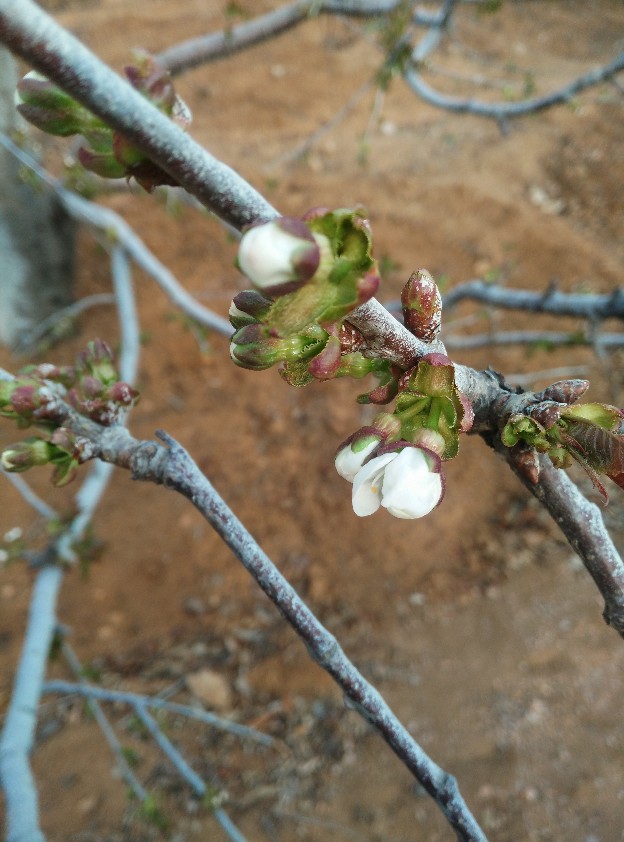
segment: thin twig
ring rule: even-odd
[[[149,795],[132,770],[126,758],[122,746],[97,699],[91,699],[90,703],[95,719],[111,749],[123,778],[129,786],[137,800],[144,803]],[[77,679],[81,688],[87,684],[82,675],[83,671],[80,662],[68,643],[64,641],[62,648],[63,655]],[[41,691],[45,693],[45,683]]]
[[[281,34],[309,18],[321,13],[366,17],[388,14],[400,6],[401,0],[295,0],[295,1],[252,19],[216,32],[190,39],[166,49],[156,57],[174,75],[233,54]],[[437,22],[439,16],[416,9],[413,16],[416,23],[430,25]]]
[[[42,516],[48,520],[52,520],[58,518],[58,512],[35,493],[21,475],[7,472],[2,469],[2,474],[14,487],[22,497],[24,501]]]
[[[114,295],[107,293],[99,293],[84,297],[63,308],[57,310],[30,329],[22,334],[12,350],[18,354],[26,353],[35,346],[37,342],[45,336],[53,332],[54,328],[66,320],[72,320],[91,307],[114,304],[115,300]]]
[[[453,335],[444,337],[445,345],[450,349],[461,350],[492,346],[529,345],[550,347],[595,345],[598,340],[602,348],[618,348],[624,346],[624,334],[614,333],[603,333],[596,337],[569,332],[541,331],[497,331],[487,332],[465,336]]]
[[[201,722],[244,739],[249,739],[262,745],[271,746],[275,742],[272,737],[257,730],[223,718],[211,713],[186,705],[169,701],[157,696],[147,696],[135,693],[58,680],[52,680],[45,683],[43,689],[43,693],[54,693],[66,695],[74,694],[104,702],[121,702],[134,708],[138,705],[156,710],[161,710]]]
[[[79,416],[69,407],[59,405],[58,412],[64,414],[64,423],[77,426],[96,446],[100,457],[131,470],[134,478],[156,482],[177,491],[190,500],[235,554],[303,640],[310,655],[340,686],[353,706],[380,734],[399,758],[434,799],[461,840],[468,842],[483,842],[486,838],[461,796],[455,778],[444,771],[427,755],[400,722],[379,693],[361,674],[349,660],[333,635],[322,625],[224,502],[184,449],[163,432],[158,435],[168,444],[167,448],[152,442],[138,442],[123,428],[100,428],[93,422]]]
[[[585,565],[598,587],[605,601],[603,614],[605,621],[624,637],[624,564],[604,526],[599,507],[588,501],[564,471],[556,469],[545,455],[540,455],[540,479],[538,484],[532,484],[514,466],[512,460],[507,460],[522,483],[546,508],[560,526],[564,524],[566,537]],[[509,450],[504,455],[508,457]]]
[[[84,534],[112,474],[112,465],[97,461],[74,498],[78,512],[67,529],[55,541],[44,556],[57,562],[46,564],[38,571],[34,586],[24,644],[17,670],[8,711],[0,739],[0,774],[7,804],[6,817],[8,842],[41,842],[44,838],[39,827],[37,793],[29,762],[48,654],[56,626],[56,605],[64,570],[62,562],[75,560],[74,546]],[[117,254],[115,271],[117,275],[118,306],[120,310],[120,331],[122,348],[126,343],[129,350],[121,355],[120,368],[121,378],[132,382],[136,370],[139,347],[136,338],[139,329],[133,321],[135,314],[128,276],[124,274],[122,258]]]
[[[254,221],[273,218],[277,213],[266,200],[235,172],[214,158],[133,88],[98,59],[77,39],[58,24],[31,0],[0,0],[0,40],[37,70],[55,81],[83,105],[107,123],[110,127],[119,131],[133,144],[205,205],[239,229]]]
[[[576,94],[612,77],[624,69],[624,51],[606,65],[588,72],[566,85],[546,95],[516,102],[491,103],[473,99],[458,98],[437,92],[425,82],[421,74],[418,54],[415,55],[415,62],[406,66],[403,75],[408,85],[418,96],[431,105],[449,111],[460,113],[468,113],[501,120],[517,117],[543,110],[559,103],[570,101]]]
[[[573,316],[599,320],[610,318],[624,318],[624,290],[619,287],[612,292],[600,294],[564,293],[552,286],[541,292],[499,286],[477,279],[459,284],[444,296],[443,304],[447,310],[465,299],[479,301],[500,308],[552,314],[560,316]]]
[[[155,256],[127,222],[112,210],[91,202],[68,190],[41,167],[26,153],[17,146],[5,135],[0,132],[0,143],[28,167],[58,195],[69,214],[78,220],[105,232],[108,239],[123,246],[127,253],[148,275],[152,277],[174,304],[190,317],[205,326],[229,337],[232,333],[232,327],[227,320],[205,307],[189,294],[166,266]]]
[[[36,785],[30,768],[29,757],[33,749],[37,710],[49,652],[56,625],[55,607],[63,575],[62,566],[47,566],[40,570],[36,578],[31,599],[28,622],[20,660],[14,681],[11,699],[0,738],[0,777],[4,791],[6,808],[6,842],[46,842],[39,826]]]

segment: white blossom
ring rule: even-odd
[[[406,447],[401,450],[383,454],[372,459],[360,468],[353,481],[352,503],[355,514],[359,516],[367,516],[373,514],[381,506],[385,507],[393,516],[405,519],[413,519],[422,517],[434,509],[442,498],[444,491],[443,478],[434,462],[435,456],[417,447]]]
[[[350,482],[353,482],[356,475],[361,468],[365,460],[374,450],[379,444],[379,437],[372,437],[369,441],[368,438],[350,443],[341,448],[335,459],[335,466],[339,475]]]
[[[290,287],[295,288],[309,279],[315,273],[320,261],[320,245],[305,224],[300,220],[279,218],[270,222],[250,228],[243,236],[240,243],[238,257],[238,264],[241,270],[253,283],[259,289],[271,295]]]

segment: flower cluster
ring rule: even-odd
[[[260,371],[280,363],[282,377],[292,385],[303,385],[313,381],[345,376],[361,377],[373,371],[383,376],[391,369],[387,361],[367,358],[360,352],[355,329],[346,322],[347,314],[373,296],[379,284],[379,275],[371,251],[371,232],[367,221],[360,211],[317,209],[300,218],[283,217],[251,227],[242,236],[237,263],[256,288],[243,291],[234,298],[230,312],[230,320],[235,330],[231,345],[231,358],[242,367]]]
[[[394,413],[380,413],[369,426],[361,428],[339,447],[335,462],[338,473],[353,484],[352,502],[355,513],[360,516],[372,515],[381,505],[398,518],[419,518],[429,513],[441,502],[444,494],[444,477],[442,471],[442,461],[452,458],[458,453],[460,433],[469,431],[473,418],[471,405],[457,389],[454,379],[454,366],[445,355],[434,353],[424,357],[419,363],[399,378],[397,399]]]
[[[93,457],[93,448],[91,442],[63,426],[60,402],[67,402],[81,414],[103,426],[112,426],[121,422],[122,415],[138,401],[138,393],[128,384],[118,380],[111,349],[102,340],[94,340],[77,357],[74,365],[61,367],[45,364],[27,367],[13,379],[0,381],[0,415],[15,420],[19,427],[35,426],[43,435],[33,436],[4,448],[0,455],[0,463],[5,470],[12,472],[23,472],[34,466],[49,464],[53,465],[52,483],[58,486],[65,485],[75,476],[79,464]]]
[[[605,500],[609,500],[607,494],[597,475],[603,473],[624,489],[624,412],[617,407],[601,403],[575,403],[590,385],[586,380],[556,382],[537,395],[525,412],[511,415],[501,433],[502,443],[512,449],[516,464],[531,481],[538,482],[539,466],[535,453],[546,453],[556,468],[567,468],[575,461],[582,465]]]
[[[85,169],[105,178],[134,178],[147,192],[159,185],[176,185],[175,181],[120,134],[107,126],[97,117],[46,78],[33,71],[27,74],[17,86],[18,110],[25,119],[47,133],[60,136],[81,135],[82,141],[77,153],[78,160]],[[146,52],[136,51],[134,64],[123,69],[130,84],[181,128],[186,129],[192,120],[190,110],[176,92],[169,72]]]
[[[432,352],[407,371],[367,351],[365,339],[348,320],[348,313],[373,295],[380,280],[371,253],[371,238],[368,223],[358,212],[317,210],[301,218],[282,218],[252,227],[242,237],[237,264],[256,287],[236,295],[229,314],[235,330],[230,350],[235,363],[257,371],[280,363],[283,378],[295,385],[342,376],[362,377],[373,372],[379,384],[358,398],[359,403],[386,404],[397,398],[395,412],[378,414],[372,425],[357,431],[340,447],[335,461],[338,473],[353,484],[353,509],[358,516],[370,515],[381,506],[398,518],[420,518],[440,504],[445,489],[441,461],[457,455],[459,434],[471,428],[472,409],[455,385],[453,364],[445,355]],[[434,342],[441,327],[441,297],[435,282],[424,269],[412,274],[402,294],[403,318],[408,329],[425,342]]]
[[[373,514],[382,506],[395,517],[405,519],[415,519],[427,515],[441,502],[444,494],[444,477],[442,472],[440,456],[430,449],[404,441],[398,441],[388,446],[380,446],[380,439],[372,433],[367,434],[360,431],[361,435],[356,434],[339,449],[335,462],[338,473],[352,483],[352,503],[355,514],[362,517]]]

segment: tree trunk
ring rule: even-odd
[[[20,177],[20,163],[7,151],[0,148],[0,343],[22,350],[29,345],[29,333],[32,328],[55,311],[71,302],[75,259],[75,226],[54,194],[45,188],[31,185]],[[19,127],[19,118],[14,105],[16,74],[14,59],[7,50],[0,47],[0,131],[9,134]]]

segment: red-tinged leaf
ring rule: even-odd
[[[582,452],[583,460],[598,473],[610,475],[624,474],[624,436],[617,434],[588,422],[580,420],[568,425],[566,432],[576,443]]]
[[[615,483],[624,490],[624,472],[608,473],[606,475]]]

